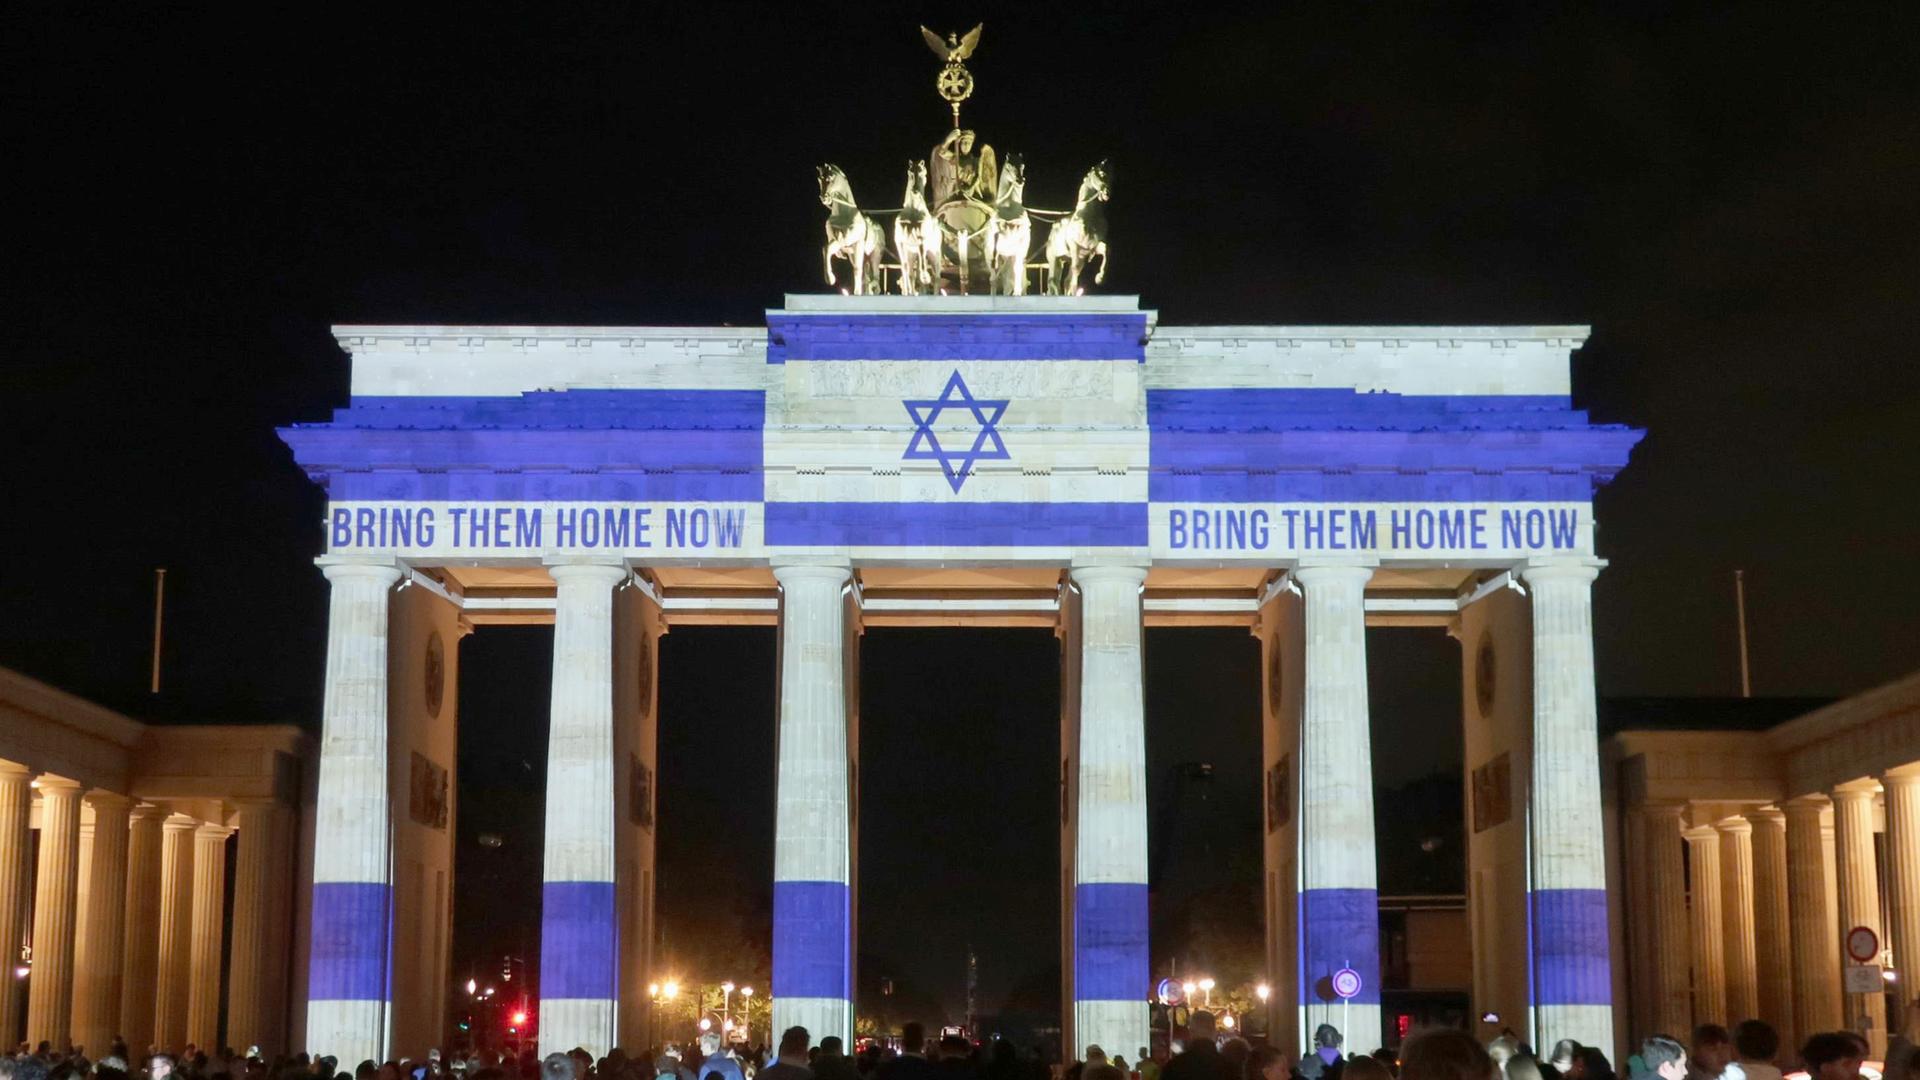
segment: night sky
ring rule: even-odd
[[[1114,16],[1107,5],[837,7],[806,14],[733,5],[257,7],[215,13],[174,6],[16,3],[7,14],[8,319],[0,368],[0,662],[153,721],[317,723],[324,631],[319,496],[272,433],[346,403],[347,367],[329,323],[753,324],[788,291],[815,290],[820,229],[812,166],[840,163],[867,205],[894,205],[901,172],[946,130],[919,21],[947,30],[986,21],[966,121],[999,151],[1026,154],[1033,203],[1063,204],[1089,163],[1114,160],[1110,291],[1136,293],[1168,323],[1592,323],[1595,335],[1575,357],[1575,401],[1599,419],[1651,430],[1626,472],[1601,495],[1595,646],[1603,696],[1727,694],[1738,688],[1730,572],[1747,570],[1755,693],[1819,697],[1859,691],[1917,667],[1920,425],[1920,202],[1920,11],[1890,6],[1379,5],[1199,12],[1188,4]],[[1057,648],[1044,632],[884,630],[864,641],[862,947],[941,1001],[958,1005],[967,940],[979,949],[983,1006],[1051,961],[1056,945]],[[765,903],[770,867],[773,634],[765,629],[678,629],[663,643],[660,908],[673,944],[718,935]],[[1216,780],[1155,819],[1162,902],[1233,879],[1258,855],[1254,642],[1239,632],[1155,631],[1148,636],[1149,753],[1155,781],[1186,760],[1215,763]],[[548,632],[488,629],[463,643],[461,874],[500,882],[501,898],[462,897],[456,957],[517,948],[537,886]],[[1376,768],[1383,787],[1459,769],[1457,645],[1434,632],[1373,633]],[[152,568],[170,568],[166,694],[145,695]],[[504,832],[497,866],[476,862],[480,828]]]

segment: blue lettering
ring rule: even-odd
[[[491,544],[495,547],[505,547],[510,546],[510,533],[513,523],[509,518],[506,508],[502,507],[496,509],[493,514],[493,526],[491,538]]]
[[[1254,550],[1264,550],[1269,546],[1270,538],[1269,516],[1266,510],[1254,510],[1251,515],[1250,536]]]
[[[450,525],[452,536],[452,545],[458,548],[461,544],[461,532],[463,519],[468,512],[467,508],[461,507],[451,507],[450,512]]]
[[[1224,546],[1244,551],[1247,545],[1247,523],[1246,510],[1225,512],[1225,535]]]
[[[350,546],[352,542],[352,512],[343,506],[332,509],[331,520],[331,532],[329,546],[334,548]]]
[[[578,520],[578,509],[564,508],[556,510],[556,547],[567,548],[577,546]]]
[[[1412,527],[1411,515],[1399,510],[1392,510],[1390,514],[1390,545],[1396,549],[1404,549],[1410,547],[1412,543],[1411,531]]]
[[[1483,507],[1470,511],[1470,546],[1474,549],[1485,549],[1487,545],[1486,540],[1486,511]]]
[[[1538,508],[1528,510],[1525,515],[1524,523],[1527,546],[1533,549],[1539,549],[1545,545],[1546,535],[1545,516]]]
[[[356,513],[356,543],[362,547],[372,547],[376,544],[375,533],[376,514],[372,508],[360,508]]]
[[[623,548],[627,546],[630,533],[631,518],[629,509],[623,508],[616,510],[610,508],[605,511],[606,535],[606,548]]]
[[[715,524],[715,543],[717,547],[734,548],[742,546],[744,529],[745,510],[728,509],[714,511]]]
[[[1443,548],[1456,549],[1466,547],[1466,519],[1464,510],[1444,510],[1438,513],[1438,545]]]
[[[393,546],[400,547],[410,546],[412,541],[412,514],[410,510],[403,508],[393,512],[390,538]]]
[[[1350,512],[1353,537],[1352,547],[1363,551],[1373,549],[1377,542],[1377,520],[1375,510],[1370,510]]]
[[[1302,547],[1309,549],[1324,548],[1326,531],[1325,518],[1325,511],[1309,510],[1303,512],[1304,523]]]
[[[1296,535],[1296,524],[1300,511],[1290,509],[1281,511],[1281,515],[1285,522],[1286,528],[1286,537],[1284,546],[1290,549],[1298,546]]]
[[[581,510],[580,527],[581,546],[591,548],[600,546],[601,532],[601,515],[598,508],[588,507]]]
[[[431,508],[423,508],[418,513],[416,524],[416,532],[419,545],[423,547],[431,547],[434,541],[435,529],[435,514]]]
[[[541,510],[537,508],[530,511],[516,507],[515,514],[515,537],[514,546],[524,548],[538,547],[541,528]]]
[[[1212,525],[1212,513],[1207,511],[1196,511],[1193,520],[1193,546],[1197,549],[1211,549],[1214,545],[1211,539],[1210,532]]]
[[[1346,549],[1345,527],[1347,519],[1347,513],[1339,510],[1327,511],[1329,541],[1328,546],[1333,549]]]
[[[1176,550],[1187,548],[1187,512],[1180,509],[1172,509],[1169,513],[1169,547]]]
[[[1503,547],[1517,548],[1522,546],[1521,518],[1519,512],[1514,510],[1501,510],[1501,542]]]
[[[686,546],[686,513],[684,509],[668,508],[667,513],[667,546],[670,548]]]
[[[1423,509],[1414,513],[1414,529],[1415,545],[1419,548],[1425,550],[1433,547],[1435,538],[1435,524],[1433,511]]]
[[[1554,510],[1551,515],[1549,526],[1554,547],[1562,549],[1571,549],[1575,546],[1576,526],[1578,514],[1576,510]]]
[[[695,508],[689,516],[689,523],[688,532],[692,545],[697,548],[704,548],[710,541],[710,516],[706,508]]]

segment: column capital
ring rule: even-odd
[[[850,561],[844,559],[828,558],[815,559],[803,558],[784,558],[770,562],[770,569],[781,585],[801,581],[827,581],[837,584],[845,584],[851,581],[852,569]]]
[[[1738,835],[1743,834],[1751,834],[1753,825],[1743,816],[1726,819],[1713,823],[1713,828],[1722,834]]]
[[[131,822],[153,821],[162,821],[168,816],[169,812],[166,808],[152,803],[136,801],[130,810],[129,815]]]
[[[1677,822],[1682,820],[1687,809],[1687,804],[1680,802],[1648,802],[1640,804],[1639,811],[1650,818],[1662,818],[1672,820]]]
[[[1879,784],[1871,779],[1863,779],[1839,784],[1830,792],[1829,797],[1834,805],[1856,801],[1872,801],[1879,793]]]
[[[1691,842],[1703,843],[1708,842],[1717,842],[1719,834],[1716,828],[1711,825],[1700,825],[1681,830],[1683,838]]]
[[[76,781],[48,773],[37,776],[32,785],[44,795],[54,793],[72,794],[77,797],[83,791],[83,785]]]
[[[195,829],[195,835],[199,838],[224,840],[233,834],[235,830],[223,824],[211,823],[200,823]]]
[[[1292,568],[1291,575],[1304,587],[1310,589],[1318,585],[1331,585],[1343,583],[1356,583],[1363,588],[1373,575],[1376,563],[1369,560],[1328,560],[1305,560]]]
[[[353,556],[321,556],[315,559],[315,563],[330,582],[336,582],[347,579],[374,579],[390,586],[398,582],[402,572],[401,567],[397,560],[389,557]]]
[[[168,832],[182,832],[192,830],[200,824],[199,820],[188,815],[171,811],[163,820],[163,828]]]
[[[1569,581],[1590,584],[1607,565],[1607,560],[1582,556],[1566,557],[1541,557],[1528,560],[1519,570],[1522,580],[1528,584],[1547,581]]]
[[[1890,790],[1897,787],[1903,789],[1920,786],[1920,761],[1912,764],[1888,770],[1879,778],[1883,789]]]
[[[1768,806],[1746,811],[1743,815],[1753,828],[1784,829],[1786,817],[1781,810]]]
[[[5,760],[0,760],[0,780],[32,779],[36,773],[29,766],[11,761]]]
[[[1149,568],[1138,563],[1121,563],[1077,562],[1069,568],[1069,574],[1074,583],[1093,582],[1117,582],[1143,585]]]
[[[89,789],[84,796],[84,801],[98,811],[105,810],[109,812],[130,810],[135,801],[130,797],[104,789]]]
[[[603,584],[609,590],[626,579],[630,571],[624,560],[586,557],[566,557],[547,560],[543,565],[558,585],[573,581],[589,585]]]

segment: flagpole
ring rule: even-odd
[[[164,586],[166,572],[166,568],[155,568],[155,583],[151,663],[150,668],[150,693],[159,695],[161,687],[161,663],[163,632]]]
[[[1742,698],[1751,698],[1751,689],[1746,610],[1744,596],[1744,571],[1736,569],[1734,573],[1738,630],[1741,691]]]

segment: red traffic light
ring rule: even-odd
[[[525,1023],[527,1019],[527,1014],[523,1011],[516,1011],[511,1016],[512,1023],[517,1026]]]

